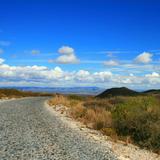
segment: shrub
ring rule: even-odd
[[[62,95],[56,94],[53,98],[49,100],[49,104],[52,105],[59,105],[60,104],[65,106],[69,106],[70,105],[70,101],[65,97]]]
[[[118,139],[117,133],[116,132],[114,128],[102,128],[102,133],[105,135],[110,136],[113,140],[117,141]]]
[[[139,146],[154,150],[154,151],[159,152],[160,150],[160,101],[158,96],[146,96],[126,97],[120,96],[103,99],[100,99],[91,97],[83,98],[83,100],[78,96],[73,95],[69,96],[56,95],[50,102],[52,104],[62,104],[69,107],[69,112],[72,117],[79,120],[85,124],[90,128],[94,128],[94,129],[99,130],[104,134],[108,136],[112,137],[113,140],[117,140],[118,138],[126,142],[127,144],[132,142],[139,145]]]
[[[70,100],[76,100],[81,101],[85,100],[85,98],[87,97],[78,95],[72,94],[70,95],[69,95],[66,97]]]
[[[70,114],[73,118],[78,119],[82,119],[85,115],[86,110],[83,106],[81,102],[77,103],[76,105],[72,106],[72,108],[70,110]]]
[[[157,148],[160,148],[160,141],[158,140],[160,137],[160,110],[160,106],[158,100],[154,97],[146,96],[148,97],[135,97],[125,98],[127,99],[123,103],[117,104],[116,108],[113,113],[113,116],[114,126],[118,134],[124,136],[131,136],[131,137],[137,145],[138,144],[143,147],[147,147],[148,148],[157,150]]]
[[[103,108],[109,111],[113,108],[113,105],[107,100],[109,99],[90,99],[92,98],[89,99],[84,102],[84,106],[87,108]]]
[[[108,99],[108,102],[113,105],[119,104],[125,102],[126,98],[127,97],[119,96],[114,96],[116,97],[112,97]]]
[[[98,130],[102,130],[100,129],[107,127],[111,127],[112,125],[112,119],[111,112],[107,111],[103,108],[97,108],[91,109],[92,108],[88,109],[87,109],[84,119],[85,119],[85,123],[88,124],[92,125],[93,128]]]

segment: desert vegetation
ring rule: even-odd
[[[127,143],[132,143],[137,145],[141,147],[149,149],[159,153],[160,151],[160,101],[159,96],[155,95],[150,95],[126,96],[118,96],[103,98],[99,98],[91,96],[83,97],[85,96],[69,95],[55,95],[49,102],[50,105],[57,105],[62,104],[68,108],[68,114],[75,119],[84,123],[87,127],[95,129],[100,131],[104,134],[109,136],[115,141],[119,139],[124,141]]]

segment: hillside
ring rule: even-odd
[[[41,93],[35,92],[37,93],[26,91],[22,91],[15,89],[11,89],[1,88],[0,91],[0,98],[7,98],[5,97],[10,98],[17,98],[22,97],[37,96],[51,96],[52,94],[45,93]]]
[[[142,93],[153,94],[160,94],[160,89],[153,89],[145,91]]]
[[[64,113],[68,115],[74,119],[81,122],[89,128],[93,129],[98,130],[103,134],[109,136],[114,140],[118,139],[123,141],[128,144],[128,143],[132,143],[137,145],[143,148],[146,148],[155,152],[160,153],[160,143],[159,139],[160,131],[159,119],[160,115],[160,107],[159,109],[160,104],[159,97],[151,94],[145,94],[133,91],[126,88],[116,88],[107,90],[107,94],[112,93],[112,97],[106,98],[96,98],[93,96],[88,96],[68,95],[56,95],[48,101],[48,104],[52,106],[56,111],[60,111],[61,114]],[[114,92],[113,91],[121,92],[115,95],[122,95],[113,97]],[[109,96],[105,94],[101,96]]]
[[[102,98],[110,97],[119,96],[135,96],[140,94],[140,93],[133,90],[129,89],[125,87],[120,87],[122,88],[113,88],[105,90],[105,91],[95,97]]]

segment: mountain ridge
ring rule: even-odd
[[[140,94],[141,93],[127,88],[125,87],[121,87],[119,88],[112,88],[108,89],[96,96],[96,97],[101,98],[111,97],[116,96],[135,96]]]

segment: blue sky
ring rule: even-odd
[[[159,44],[160,30],[159,32],[160,24],[159,18],[160,16],[160,2],[157,0],[0,0],[0,78],[0,86],[16,85],[39,86],[48,86],[52,87],[57,86],[97,86],[109,88],[114,86],[126,86],[132,88],[160,88],[160,48]]]

